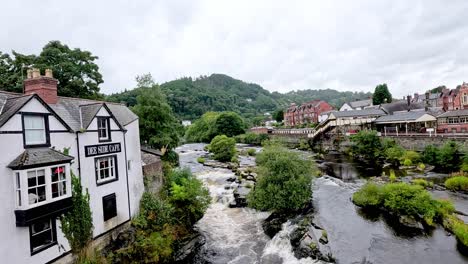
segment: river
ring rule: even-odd
[[[361,212],[350,200],[352,194],[365,182],[359,177],[363,172],[347,161],[331,160],[339,177],[323,177],[315,180],[313,186],[313,201],[315,209],[315,219],[328,231],[329,245],[337,263],[361,263],[365,264],[392,263],[444,263],[449,264],[468,263],[468,257],[462,255],[457,249],[457,243],[454,237],[449,235],[442,228],[436,228],[428,234],[413,233],[409,237],[407,232],[382,216],[376,215],[369,216]],[[297,260],[294,256],[289,239],[290,232],[295,228],[290,222],[285,223],[282,230],[271,239],[265,235],[261,226],[262,221],[270,214],[247,208],[229,208],[228,204],[233,198],[233,191],[227,179],[234,177],[234,173],[227,169],[211,168],[198,163],[195,159],[207,153],[203,150],[204,144],[187,144],[178,148],[181,167],[188,167],[209,188],[213,201],[203,218],[196,225],[196,229],[205,236],[206,242],[192,263],[234,264],[255,263],[270,264],[283,263],[322,263],[309,258]],[[456,201],[457,210],[459,206],[464,210],[468,204],[467,199],[461,198]],[[241,157],[240,163],[254,165],[254,157]],[[438,193],[439,196],[447,195]]]

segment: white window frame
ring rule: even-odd
[[[106,141],[111,139],[110,134],[110,122],[109,117],[97,117],[97,128],[99,141]],[[106,136],[105,137],[101,137],[101,131],[104,130],[106,134]]]
[[[95,165],[96,183],[99,185],[118,180],[117,158],[117,155],[111,155],[109,156],[99,157],[95,158]],[[107,161],[107,166],[101,167],[102,163],[100,162],[104,162]]]
[[[56,244],[57,242],[56,227],[54,218],[49,218],[48,221],[44,221],[44,222],[48,222],[48,228],[47,228],[36,233],[34,233],[34,226],[38,223],[34,223],[30,225],[30,231],[29,235],[30,239],[30,244],[31,254],[35,254],[42,251],[43,250],[48,248],[51,246]],[[46,232],[50,232],[51,241],[47,244],[42,244],[41,246],[34,248],[32,246],[32,240],[34,236],[38,236]]]
[[[71,197],[71,181],[70,164],[66,163],[67,164],[61,164],[53,165],[42,167],[20,170],[13,171],[13,176],[15,179],[13,180],[16,199],[15,205],[16,209],[22,210],[26,210],[59,200]],[[28,172],[33,171],[45,170],[45,188],[46,200],[30,204],[29,201],[29,193],[28,176]],[[66,191],[63,195],[53,198],[52,195],[52,169],[58,167],[65,167],[65,180],[62,179],[61,182],[65,182],[65,187]],[[37,184],[36,186],[30,188],[38,188]],[[18,183],[17,178],[19,174],[19,181]],[[21,201],[21,204],[18,202]]]
[[[23,116],[24,128],[24,135],[25,145],[40,145],[47,144],[47,137],[46,120],[46,116],[44,115],[38,115],[26,114]],[[35,131],[43,131],[42,135],[43,139],[40,141],[28,141],[28,135],[27,137],[28,132],[33,132]],[[33,127],[28,127],[29,121],[28,123],[27,119],[41,119],[42,121],[42,127],[37,128]]]
[[[55,167],[51,167],[51,194],[53,199],[59,198],[64,196],[70,191],[67,187],[67,183],[66,168],[64,165],[59,165]],[[56,182],[55,180],[54,182],[52,177],[54,173],[54,170],[60,170],[58,169],[63,169],[63,171],[62,172],[58,172],[57,178]],[[53,186],[57,184],[57,190],[58,195],[57,197],[53,197],[54,193],[53,190]]]
[[[28,183],[27,185],[28,205],[32,206],[30,205],[40,204],[46,201],[47,201],[47,195],[48,191],[46,177],[47,177],[46,170],[42,168],[37,168],[39,169],[28,170],[26,174]],[[33,186],[29,186],[29,174],[31,173],[34,172],[34,176],[36,183],[37,184]],[[31,202],[31,198],[29,192],[31,189],[35,189],[35,192],[38,200],[35,202]],[[40,199],[38,195],[38,189],[43,187],[44,189],[44,200],[40,201]],[[38,174],[39,170],[43,172],[43,175],[39,175],[43,177],[44,177],[44,182],[43,184],[39,184],[38,178]]]

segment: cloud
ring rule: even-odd
[[[468,6],[468,1],[402,1],[373,1],[369,0],[349,1],[249,1],[245,0],[233,1],[204,0],[196,1],[173,0],[169,1],[94,1],[84,0],[79,2],[53,1],[10,1],[2,5],[0,22],[3,26],[0,35],[0,50],[4,52],[16,51],[26,53],[37,53],[50,40],[60,40],[70,46],[88,50],[99,57],[99,64],[104,77],[103,92],[110,93],[133,87],[135,75],[150,72],[159,83],[186,76],[208,75],[212,73],[224,73],[245,81],[258,83],[268,90],[284,92],[299,89],[320,89],[331,88],[341,90],[372,91],[377,84],[386,82],[396,98],[415,92],[421,92],[442,84],[453,87],[464,81],[468,71],[468,41],[465,37],[468,32],[468,24],[464,19]]]

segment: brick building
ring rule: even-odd
[[[331,105],[326,102],[322,100],[315,100],[308,102],[304,103],[299,106],[293,103],[284,113],[284,121],[286,126],[294,126],[301,125],[309,123],[318,123],[319,117],[323,112],[330,111],[334,109]]]

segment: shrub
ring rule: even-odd
[[[401,159],[405,162],[411,164],[409,165],[404,165],[406,166],[410,166],[414,164],[416,164],[420,161],[420,157],[419,153],[418,153],[414,151],[408,150],[409,151],[405,151]],[[409,162],[406,161],[408,160]]]
[[[234,155],[231,159],[231,163],[234,163],[239,164],[239,159],[235,156]]]
[[[247,152],[248,155],[251,156],[255,156],[256,152],[256,150],[254,149],[248,149]]]
[[[457,143],[453,141],[448,141],[448,142],[444,144],[442,148],[440,149],[438,157],[438,166],[443,170],[449,172],[458,171],[460,167],[461,163],[461,159],[460,158],[461,154]]]
[[[239,135],[235,137],[237,143],[243,143],[253,145],[261,145],[262,142],[269,139],[267,134],[258,134],[250,132],[248,133]]]
[[[396,166],[398,166],[400,162],[401,157],[403,156],[405,151],[401,146],[397,145],[390,147],[385,150],[385,155],[386,161]]]
[[[225,135],[229,137],[232,137],[244,133],[244,127],[245,125],[243,120],[237,113],[231,112],[221,112],[217,118],[216,119],[214,125],[215,135]]]
[[[426,167],[424,163],[419,163],[417,167],[418,167],[418,169],[422,171],[425,170]]]
[[[309,200],[311,196],[312,165],[311,161],[302,158],[299,154],[278,146],[271,146],[264,149],[261,153],[257,154],[258,174],[257,183],[255,189],[248,194],[248,204],[252,207],[264,211],[287,212],[293,211],[302,208]]]
[[[461,171],[463,172],[467,172],[468,174],[468,152],[466,153],[465,154],[463,160],[462,166],[461,167]]]
[[[439,149],[433,145],[430,145],[426,146],[422,154],[422,161],[427,164],[434,165],[434,166],[439,164],[438,163]]]
[[[414,179],[410,182],[413,184],[422,186],[424,188],[431,188],[433,187],[433,183],[425,180],[426,179]]]
[[[403,164],[405,166],[412,166],[413,164],[413,162],[409,159],[404,159]]]
[[[302,140],[299,142],[299,146],[298,149],[301,150],[310,150],[310,146],[308,142],[306,140]]]
[[[353,144],[351,147],[351,151],[354,155],[358,155],[361,159],[367,162],[374,162],[382,156],[382,145],[376,131],[367,131],[363,130],[356,134],[351,136],[350,139]]]
[[[468,191],[468,177],[464,176],[457,176],[449,178],[445,182],[445,187],[450,190],[455,191]]]
[[[197,160],[198,163],[204,164],[206,160],[204,160],[206,159],[202,157],[198,157]]]
[[[156,194],[145,192],[142,197],[140,201],[140,210],[138,216],[132,221],[132,225],[143,230],[152,231],[161,231],[164,225],[168,224],[172,224],[176,221],[173,216],[174,212],[174,208],[171,204],[166,201],[159,198]]]
[[[171,150],[166,151],[162,157],[161,160],[169,163],[175,166],[178,166],[179,164],[179,157],[178,153],[171,149]]]
[[[208,189],[203,186],[202,182],[194,177],[193,176],[189,169],[175,169],[169,174],[165,188],[167,192],[168,200],[174,207],[174,214],[180,223],[186,226],[191,226],[202,217],[209,205],[211,200]]]
[[[447,215],[453,213],[454,209],[453,205],[448,201],[436,200],[422,187],[418,185],[411,185],[404,183],[391,183],[380,186],[373,184],[367,184],[354,194],[352,199],[355,204],[362,207],[366,207],[381,208],[389,211],[395,214],[400,215],[408,216],[424,222],[429,225],[434,225],[434,222],[438,220],[440,221]]]
[[[90,198],[87,188],[85,192],[84,192],[79,178],[72,173],[72,209],[63,216],[61,218],[61,230],[68,241],[72,252],[76,254],[85,249],[90,241],[92,240],[93,230],[92,213],[90,207]]]
[[[235,140],[224,135],[219,135],[221,136],[217,136],[211,141],[209,149],[214,155],[214,159],[224,162],[230,161],[235,154],[236,153],[235,144]]]
[[[390,182],[395,182],[397,179],[395,171],[392,169],[390,170],[390,174],[389,178]]]
[[[460,241],[463,245],[468,246],[468,225],[464,223],[461,221],[456,221],[453,225],[453,232],[458,240],[459,241]]]
[[[367,183],[367,184],[363,186],[360,190],[354,193],[352,197],[352,201],[358,206],[363,207],[379,207],[382,205],[383,201],[383,195],[381,187],[373,183]]]

